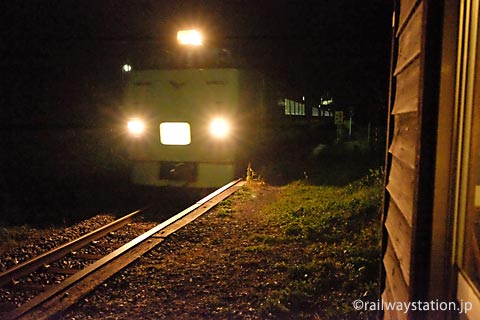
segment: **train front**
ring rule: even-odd
[[[138,71],[131,74],[127,91],[126,104],[130,106],[128,128],[131,137],[129,152],[133,167],[132,178],[134,184],[157,186],[176,186],[200,188],[211,188],[223,185],[235,178],[239,125],[239,88],[238,81],[239,71],[235,69],[191,69],[151,70]]]

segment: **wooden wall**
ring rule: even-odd
[[[420,147],[421,109],[424,90],[423,83],[424,61],[425,57],[422,53],[424,46],[424,1],[408,0],[401,0],[399,4],[398,12],[396,16],[395,37],[396,54],[394,53],[393,61],[390,115],[390,138],[388,144],[386,192],[384,207],[384,254],[383,258],[384,272],[384,289],[381,297],[386,302],[412,301],[412,276],[415,254],[415,222],[417,218],[417,196],[419,191]],[[409,316],[404,313],[384,310],[384,319],[405,319]]]

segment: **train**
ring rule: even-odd
[[[128,152],[132,165],[131,179],[133,184],[164,187],[214,188],[245,175],[248,166],[259,153],[269,136],[268,131],[276,120],[286,113],[299,116],[305,115],[305,104],[290,98],[262,73],[252,69],[233,64],[231,59],[226,59],[225,50],[215,50],[216,54],[211,54],[212,50],[198,52],[199,49],[184,49],[183,62],[174,64],[174,67],[148,68],[136,70],[129,70],[125,92],[124,103],[128,121],[127,127],[130,136]]]

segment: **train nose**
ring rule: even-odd
[[[197,165],[192,162],[161,162],[160,167],[160,179],[170,179],[180,181],[194,181],[197,175]]]

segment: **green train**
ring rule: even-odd
[[[126,93],[126,104],[132,107],[132,118],[129,122],[129,127],[133,137],[129,151],[133,164],[132,181],[137,184],[160,186],[181,186],[205,188],[223,185],[241,174],[247,168],[248,154],[262,138],[262,124],[266,119],[266,108],[262,76],[255,72],[237,69],[194,69],[152,70],[145,70],[132,73]]]
[[[237,177],[244,177],[248,165],[260,151],[272,133],[270,129],[273,125],[285,112],[285,95],[280,88],[262,74],[256,71],[236,66],[225,50],[186,48],[176,57],[182,62],[170,63],[175,67],[165,68],[146,68],[139,70],[128,70],[128,79],[125,92],[125,108],[128,118],[128,130],[131,137],[129,143],[129,155],[132,162],[132,183],[143,185],[203,188],[219,187]],[[296,103],[296,112],[305,114],[305,104]]]

